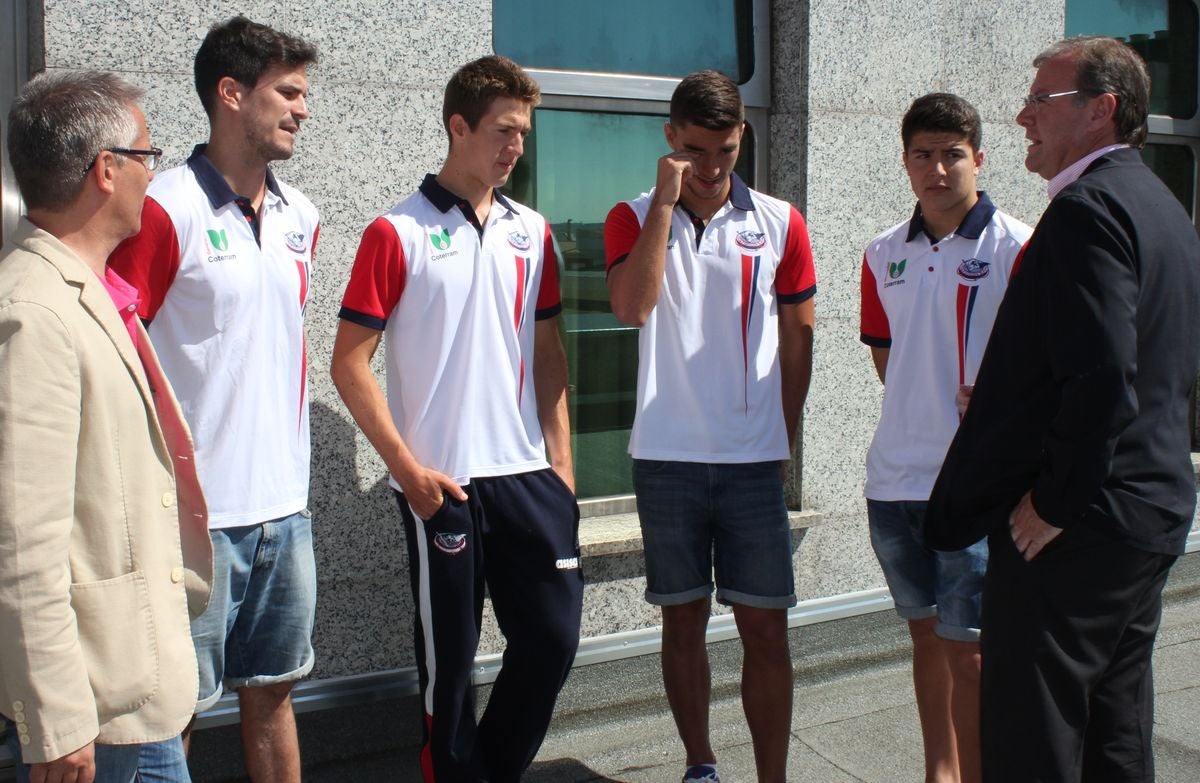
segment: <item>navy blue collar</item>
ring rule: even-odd
[[[192,171],[214,210],[237,200],[241,196],[234,192],[225,179],[205,154],[206,144],[195,145],[192,153],[187,160],[187,165]],[[266,185],[268,190],[276,195],[286,204],[288,203],[279,186],[269,166],[266,171]]]
[[[966,215],[960,225],[954,233],[958,236],[970,239],[978,239],[989,224],[996,210],[995,206],[984,191],[979,191],[977,202]],[[911,242],[920,234],[925,233],[925,225],[919,201],[913,212],[905,242]],[[930,241],[934,243],[942,239],[930,237]]]
[[[472,206],[466,201],[447,189],[438,182],[435,175],[430,173],[426,175],[419,188],[420,192],[440,211],[444,213],[456,206],[464,210],[473,210]],[[514,211],[512,206],[499,189],[492,190],[493,199],[507,210]]]
[[[731,187],[729,201],[734,207],[744,211],[753,211],[755,207],[749,188],[740,178],[735,171],[730,173]]]

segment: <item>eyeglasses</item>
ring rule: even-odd
[[[128,156],[137,156],[146,168],[148,170],[152,172],[157,169],[160,159],[163,154],[163,150],[159,148],[141,149],[137,149],[118,147],[107,147],[101,150]],[[84,170],[85,172],[90,170],[95,164],[95,157],[92,161]]]
[[[1040,106],[1055,98],[1069,96],[1079,94],[1090,94],[1094,96],[1102,93],[1094,90],[1086,89],[1075,89],[1075,90],[1053,93],[1031,94],[1024,99],[1024,108],[1036,114]]]

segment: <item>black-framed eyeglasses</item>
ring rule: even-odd
[[[142,149],[138,149],[119,147],[107,147],[101,150],[128,156],[136,156],[149,171],[155,171],[163,154],[163,150],[159,148]],[[95,157],[84,171],[89,171],[95,164]]]
[[[1104,93],[1095,90],[1080,88],[1075,90],[1053,93],[1028,94],[1024,100],[1024,107],[1036,114],[1040,106],[1055,98],[1069,96],[1079,94],[1085,94],[1096,96]]]

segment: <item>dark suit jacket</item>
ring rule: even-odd
[[[926,523],[927,542],[936,549],[958,549],[1007,523],[1008,514],[1031,488],[1034,508],[1050,524],[1064,528],[1082,523],[1140,550],[1167,554],[1181,554],[1195,507],[1195,481],[1190,459],[1187,403],[1200,360],[1200,247],[1195,228],[1175,197],[1142,162],[1138,150],[1123,149],[1102,156],[1050,203],[1036,228],[1000,308],[966,415],[951,445],[929,501]]]

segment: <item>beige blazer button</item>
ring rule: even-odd
[[[25,715],[23,711],[16,711],[12,717],[12,721],[19,723],[24,723],[25,719]]]
[[[170,507],[174,505],[175,501],[175,493],[168,491],[163,493],[161,500],[163,507]]]
[[[28,734],[23,734],[19,736],[19,740],[22,745],[28,745],[31,741]]]
[[[14,712],[18,711],[22,711],[25,705],[24,705],[23,701],[19,700],[15,700],[12,705]]]
[[[170,578],[173,583],[179,583],[183,578],[184,573],[183,568],[177,566],[172,569],[170,573]]]

